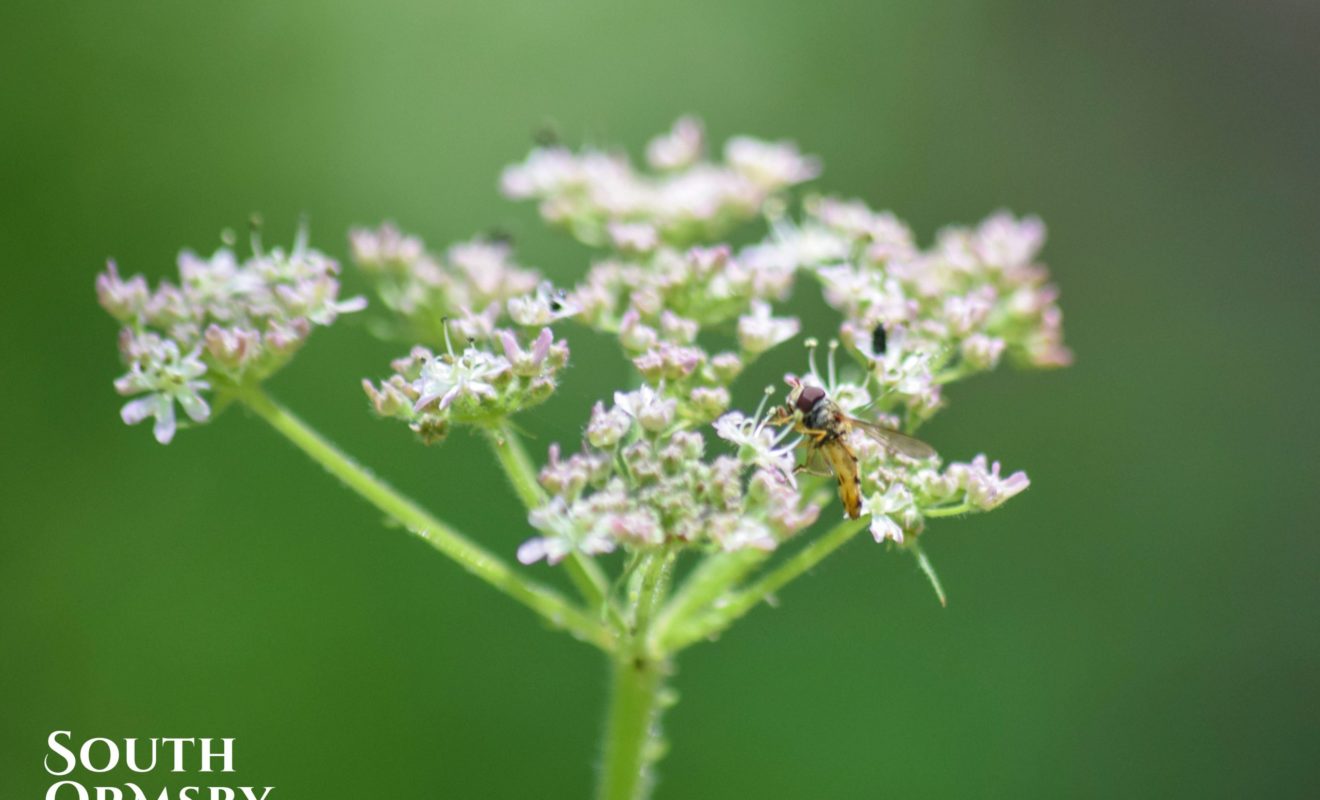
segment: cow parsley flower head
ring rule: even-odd
[[[557,374],[568,364],[569,350],[565,341],[556,339],[547,327],[532,337],[504,328],[494,332],[495,343],[472,340],[459,352],[449,344],[440,354],[418,344],[407,356],[391,362],[394,373],[378,384],[365,379],[362,385],[377,415],[404,420],[425,443],[442,441],[453,424],[488,426],[547,400],[557,386]]]
[[[506,168],[500,186],[508,198],[537,200],[543,219],[563,227],[586,244],[637,244],[637,240],[625,237],[620,241],[618,224],[646,223],[661,241],[677,246],[718,236],[734,224],[756,217],[768,202],[790,186],[809,180],[819,174],[819,164],[787,142],[770,143],[741,136],[727,144],[723,163],[704,160],[704,137],[699,123],[687,117],[678,121],[669,133],[652,141],[647,149],[647,162],[654,172],[639,171],[625,155],[592,150],[575,153],[560,145],[535,148],[522,163]]]
[[[442,442],[455,425],[478,429],[527,512],[518,563],[564,565],[581,602],[538,582],[371,475],[266,396],[256,385],[288,361],[314,331],[366,306],[362,297],[341,298],[337,263],[308,245],[304,230],[289,250],[263,248],[257,238],[246,259],[225,246],[209,256],[181,253],[177,279],[153,286],[142,276],[123,277],[112,262],[96,280],[97,298],[120,325],[120,352],[127,371],[115,383],[129,425],[152,419],[155,438],[168,443],[179,427],[207,422],[230,400],[245,405],[367,499],[470,571],[558,626],[608,652],[630,708],[613,713],[604,796],[637,796],[653,754],[664,679],[674,653],[712,637],[860,532],[913,556],[944,599],[922,541],[933,520],[995,509],[1030,486],[1029,478],[980,453],[965,462],[944,457],[976,451],[948,438],[936,449],[913,437],[945,405],[944,386],[1000,366],[1053,367],[1069,363],[1057,291],[1039,259],[1046,231],[1039,219],[998,212],[976,225],[945,227],[926,245],[894,214],[851,199],[811,195],[795,210],[789,191],[821,174],[821,163],[790,142],[737,137],[711,149],[700,121],[685,117],[647,144],[642,167],[620,151],[543,144],[504,171],[500,184],[506,196],[535,202],[542,217],[594,250],[577,281],[557,288],[516,257],[509,237],[491,233],[438,250],[389,223],[349,232],[349,249],[382,314],[366,321],[373,333],[411,347],[382,380],[361,382],[374,413],[404,422],[425,444]],[[608,340],[626,377],[583,410],[578,449],[552,444],[539,467],[523,446],[511,416],[536,407],[556,392],[569,364],[569,340],[584,331]],[[806,338],[805,371],[785,374],[788,395],[771,406],[772,388],[750,412],[737,380],[764,359],[779,371],[796,366],[781,346],[804,330],[829,340],[823,359],[816,338]],[[827,318],[798,318],[789,303],[819,289]],[[808,540],[781,559],[771,554],[797,536]],[[808,532],[822,515],[833,518],[828,531]],[[742,222],[764,228],[725,236]]]
[[[246,385],[261,381],[279,369],[306,340],[313,328],[333,324],[340,315],[362,310],[366,301],[361,297],[339,298],[338,263],[310,247],[303,227],[291,249],[264,249],[255,235],[252,256],[242,261],[226,246],[205,259],[186,249],[178,256],[178,283],[162,280],[154,290],[140,274],[124,280],[113,261],[95,281],[99,301],[121,325],[120,354],[129,371],[115,383],[120,394],[142,395],[124,407],[122,417],[130,425],[154,416],[154,436],[163,444],[171,441],[177,429],[176,402],[193,423],[204,423],[212,417],[206,395],[212,392],[231,393]]]
[[[419,237],[402,234],[392,223],[385,223],[374,229],[358,228],[350,232],[350,246],[354,263],[371,283],[389,317],[376,321],[376,330],[387,338],[403,340],[439,348],[452,328],[462,336],[484,340],[491,337],[507,311],[517,324],[539,327],[557,316],[546,315],[543,321],[519,313],[515,318],[516,300],[532,294],[542,282],[539,273],[516,263],[511,242],[496,236],[482,236],[452,245],[441,257],[430,252]]]
[[[659,424],[669,415],[657,395],[644,387],[632,393],[619,393],[613,410],[596,405],[584,450],[565,460],[553,446],[549,464],[539,476],[551,499],[532,511],[528,521],[540,534],[521,546],[518,556],[525,564],[544,559],[552,564],[572,552],[591,554],[622,548],[631,552],[650,552],[669,545],[713,548],[729,552],[750,549],[767,551],[812,524],[820,512],[779,471],[792,466],[779,461],[769,469],[756,465],[756,460],[721,456],[705,461],[705,440],[700,434]]]

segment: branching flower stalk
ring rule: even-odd
[[[349,232],[351,259],[376,293],[372,331],[411,346],[382,379],[361,382],[373,413],[403,422],[423,444],[440,445],[456,425],[478,429],[526,510],[529,534],[510,562],[394,490],[266,394],[261,383],[289,361],[314,330],[367,307],[365,298],[339,299],[339,263],[310,246],[304,229],[290,250],[265,249],[257,236],[245,260],[227,246],[207,258],[183,252],[177,282],[122,277],[112,262],[96,281],[100,303],[120,324],[122,419],[132,425],[152,417],[155,439],[168,444],[179,429],[210,422],[229,404],[245,406],[354,492],[481,580],[526,606],[548,624],[604,651],[611,666],[610,699],[600,757],[598,796],[606,800],[648,798],[662,751],[661,714],[676,698],[666,684],[681,650],[714,638],[862,532],[915,558],[943,603],[945,595],[923,546],[927,520],[991,510],[1028,487],[1025,472],[1008,474],[984,455],[947,463],[922,449],[900,452],[848,425],[822,440],[804,424],[804,411],[771,388],[747,406],[735,400],[735,381],[753,360],[780,357],[790,385],[828,397],[845,415],[910,434],[947,404],[943,387],[1008,361],[1028,368],[1069,364],[1056,292],[1036,258],[1045,236],[1040,221],[997,213],[975,228],[947,228],[924,250],[898,218],[855,201],[812,195],[790,216],[790,189],[819,175],[821,164],[789,143],[735,137],[712,159],[700,123],[687,117],[648,144],[644,170],[619,153],[540,146],[501,176],[506,196],[537,201],[541,215],[599,253],[576,286],[557,288],[516,260],[509,241],[481,237],[438,253],[389,224]],[[600,334],[615,339],[632,376],[584,413],[581,441],[551,445],[540,463],[525,449],[512,419],[552,397],[571,363],[569,337]],[[802,284],[815,284],[839,317],[824,352],[809,338],[805,359],[784,348],[804,327],[785,305]],[[817,449],[828,440],[836,477],[858,485],[851,518],[838,509]],[[533,578],[539,564],[566,568],[578,597],[570,598]],[[740,249],[722,242],[735,227],[767,221],[764,238]]]

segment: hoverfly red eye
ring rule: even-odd
[[[819,401],[825,397],[826,393],[822,388],[815,386],[807,386],[802,389],[796,401],[796,406],[798,410],[804,413],[809,413]]]

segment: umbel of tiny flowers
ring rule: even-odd
[[[680,246],[714,239],[736,224],[756,217],[768,200],[790,187],[818,176],[820,169],[817,159],[802,155],[793,144],[738,137],[727,142],[721,162],[707,160],[702,125],[690,117],[678,120],[673,130],[652,141],[647,149],[649,171],[639,171],[624,154],[592,150],[575,153],[560,145],[535,148],[522,163],[506,168],[500,186],[508,198],[537,200],[543,217],[588,244],[600,244],[613,240],[618,246],[646,248],[660,242]]]
[[[450,246],[443,257],[430,253],[419,237],[405,234],[389,222],[374,229],[354,228],[349,236],[353,262],[372,283],[381,304],[389,315],[375,321],[379,332],[389,337],[440,348],[452,330],[463,338],[489,339],[507,304],[510,312],[523,305],[511,301],[537,291],[542,279],[537,271],[516,264],[510,240],[497,236],[479,237]]]
[[[423,346],[415,346],[409,355],[391,362],[395,373],[377,385],[363,379],[363,386],[377,415],[403,420],[428,445],[443,440],[454,423],[490,428],[513,414],[544,402],[555,390],[558,372],[568,364],[569,350],[565,340],[556,340],[550,328],[542,328],[534,338],[523,337],[509,329],[494,330],[492,337],[501,349],[498,353],[488,347],[492,342],[470,338],[465,348],[457,352],[447,340],[445,350],[438,354]]]
[[[812,195],[793,213],[788,190],[821,174],[820,162],[789,143],[735,137],[713,158],[701,122],[685,117],[647,145],[644,168],[616,151],[540,145],[500,178],[505,196],[535,201],[545,222],[565,230],[594,250],[579,281],[560,289],[516,257],[508,238],[490,234],[437,251],[389,223],[349,233],[352,261],[372,286],[383,314],[370,322],[375,332],[412,346],[382,381],[362,381],[373,411],[405,423],[425,443],[441,443],[456,424],[481,430],[527,512],[527,531],[510,564],[388,486],[264,394],[257,384],[287,361],[312,330],[366,304],[360,297],[340,302],[336,263],[308,247],[302,232],[291,251],[254,249],[244,262],[226,247],[208,259],[182,254],[179,281],[151,288],[140,275],[123,280],[112,263],[96,282],[101,303],[121,324],[123,419],[134,424],[152,416],[157,439],[169,442],[180,422],[204,423],[226,399],[235,398],[368,501],[489,585],[524,604],[549,624],[604,650],[612,665],[611,697],[600,770],[600,798],[639,798],[648,795],[673,657],[687,647],[713,638],[862,532],[917,559],[943,602],[944,594],[922,545],[932,520],[992,510],[1028,488],[1030,480],[981,454],[960,462],[942,455],[975,451],[947,442],[938,455],[905,455],[853,423],[833,442],[854,458],[862,508],[856,520],[834,505],[834,481],[808,467],[813,443],[800,410],[771,388],[753,409],[736,401],[739,377],[757,360],[779,360],[792,386],[818,386],[846,415],[910,434],[949,404],[943,387],[1006,362],[1034,369],[1069,364],[1057,292],[1039,258],[1045,231],[1039,220],[998,212],[977,226],[946,228],[925,248],[898,217],[855,200]],[[612,337],[631,377],[583,411],[580,441],[553,445],[539,466],[524,448],[510,418],[543,402],[559,388],[569,365],[569,339],[586,332]],[[804,288],[817,288],[837,315],[822,359],[816,339],[806,338],[806,358],[781,356],[805,326],[787,307]],[[581,602],[533,581],[532,569],[565,569]],[[724,239],[734,225],[767,220],[764,236],[740,236],[736,247]]]
[[[308,246],[306,226],[301,227],[291,250],[263,249],[255,232],[251,256],[241,263],[232,249],[224,246],[206,260],[185,249],[178,258],[179,282],[163,280],[153,289],[141,274],[122,279],[113,260],[95,281],[100,304],[121,324],[118,349],[128,371],[114,383],[119,394],[134,397],[122,408],[123,421],[132,425],[154,416],[153,435],[162,445],[170,442],[179,426],[176,403],[194,425],[209,421],[213,411],[205,395],[261,381],[283,366],[317,326],[331,325],[340,314],[361,310],[367,302],[361,297],[339,300],[338,263]]]

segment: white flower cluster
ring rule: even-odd
[[[977,455],[971,463],[953,462],[940,470],[938,459],[909,457],[855,425],[846,433],[845,444],[857,459],[864,513],[870,515],[870,529],[877,542],[889,540],[902,544],[907,536],[923,531],[927,517],[990,511],[1030,486],[1026,473],[1019,471],[1003,479],[998,461],[988,467],[986,455]],[[833,342],[825,376],[817,368],[814,343],[809,343],[809,373],[801,377],[789,375],[789,380],[823,388],[849,417],[877,404],[866,384],[883,384],[872,371],[836,367]],[[739,444],[746,458],[781,459],[783,434],[772,438],[760,421],[746,421],[731,414],[715,424],[723,437]],[[883,428],[898,429],[899,417],[883,413],[877,421]],[[721,425],[739,424],[742,437],[721,431]]]
[[[550,487],[554,498],[532,520],[546,535],[530,542],[523,554],[554,559],[575,548],[588,553],[659,542],[663,526],[641,524],[638,508],[625,502],[636,481],[635,471],[614,472],[616,460],[598,454],[622,446],[630,435],[645,443],[708,423],[737,450],[735,461],[801,504],[794,468],[805,452],[802,437],[768,427],[764,415],[729,412],[731,384],[748,363],[799,333],[800,320],[774,311],[790,295],[801,272],[818,279],[827,303],[842,312],[839,336],[856,366],[840,374],[832,341],[828,373],[817,372],[813,345],[807,382],[819,385],[843,408],[893,429],[913,429],[943,406],[942,385],[995,366],[1006,355],[1021,365],[1041,367],[1067,364],[1056,293],[1036,259],[1044,234],[1039,221],[996,214],[974,230],[947,229],[924,251],[900,219],[857,202],[813,197],[799,223],[778,215],[767,238],[737,251],[714,241],[728,223],[748,217],[748,209],[723,192],[730,174],[759,188],[760,213],[777,214],[764,204],[776,191],[816,175],[819,166],[791,146],[738,138],[727,145],[722,168],[702,162],[704,139],[700,125],[686,118],[646,147],[652,175],[638,174],[624,156],[588,151],[577,155],[559,147],[538,150],[503,175],[507,195],[540,199],[542,215],[608,252],[566,299],[580,323],[616,336],[646,383],[638,390],[617,396],[613,408],[596,405],[586,430],[587,452],[547,469],[547,476],[577,470],[567,495]],[[860,487],[875,537],[900,542],[923,529],[926,517],[988,510],[1027,487],[1025,473],[1003,478],[983,458],[940,468],[938,460],[906,457],[856,429],[845,440],[857,458]],[[707,329],[733,333],[738,347],[712,356],[705,347]],[[676,201],[698,185],[705,202],[694,205]],[[586,484],[600,490],[582,497]]]
[[[535,271],[516,264],[509,241],[482,237],[451,246],[442,260],[430,254],[421,240],[385,223],[375,229],[355,229],[349,234],[354,263],[373,281],[382,305],[394,315],[380,331],[389,338],[405,337],[417,343],[409,355],[391,363],[395,373],[377,384],[365,379],[362,384],[377,414],[405,421],[427,444],[443,440],[452,424],[488,425],[547,400],[556,387],[556,375],[567,363],[570,351],[564,339],[556,340],[548,325],[578,313],[566,292],[555,289]],[[461,351],[454,351],[452,337],[468,343]]]
[[[760,215],[767,201],[787,188],[818,176],[820,169],[817,159],[801,154],[791,142],[765,142],[741,136],[726,143],[722,163],[705,159],[705,137],[700,123],[684,117],[669,132],[653,140],[647,147],[648,172],[638,171],[625,155],[594,150],[576,153],[562,146],[537,147],[522,162],[505,169],[500,183],[506,197],[537,200],[543,219],[567,229],[583,242],[595,245],[612,241],[621,248],[649,249],[664,241],[678,246],[714,239],[735,224]]]
[[[797,334],[801,325],[795,316],[775,316],[771,303],[788,297],[795,273],[781,269],[751,267],[734,259],[728,246],[679,251],[666,246],[647,253],[620,254],[594,264],[584,281],[565,297],[580,323],[616,336],[628,357],[650,387],[677,402],[679,417],[694,423],[708,423],[729,408],[729,386],[748,363]],[[711,354],[698,340],[703,330],[732,328],[736,331],[737,348]]]
[[[361,310],[367,302],[361,297],[339,300],[338,263],[308,246],[305,231],[301,231],[292,250],[264,250],[254,242],[254,254],[242,263],[228,247],[218,250],[207,260],[185,250],[178,258],[179,283],[163,281],[153,290],[141,274],[123,279],[112,261],[95,281],[100,304],[121,323],[120,352],[129,372],[114,383],[120,394],[138,396],[123,407],[122,418],[132,425],[154,416],[154,435],[162,444],[171,441],[177,428],[176,401],[193,423],[207,422],[212,412],[202,393],[260,381],[276,371],[302,345],[314,327],[332,324],[339,314]]]
[[[494,330],[493,339],[502,350],[498,353],[481,346],[474,337],[463,351],[456,353],[451,348],[438,355],[422,345],[415,346],[409,355],[391,363],[395,373],[377,385],[365,379],[362,384],[377,414],[402,420],[427,444],[443,440],[452,424],[491,425],[508,416],[546,401],[556,388],[557,373],[568,363],[569,349],[565,340],[556,341],[550,328],[543,328],[530,341],[509,329]]]
[[[524,562],[679,544],[710,549],[769,549],[814,521],[820,510],[806,498],[821,487],[809,444],[826,441],[803,424],[811,403],[780,406],[774,413],[731,411],[733,383],[749,364],[800,333],[800,320],[781,311],[805,272],[841,317],[823,374],[810,339],[809,370],[793,385],[817,387],[844,412],[893,430],[913,431],[944,405],[942,386],[1009,360],[1029,368],[1067,365],[1057,291],[1037,258],[1045,236],[1040,220],[997,213],[974,228],[947,228],[924,250],[901,220],[856,201],[811,197],[798,220],[785,215],[785,190],[817,176],[820,164],[790,143],[736,138],[725,144],[721,161],[709,159],[701,123],[686,117],[647,145],[645,171],[618,153],[540,146],[502,175],[506,195],[539,201],[542,216],[602,251],[578,286],[561,292],[515,260],[507,240],[477,237],[434,256],[420,240],[388,224],[350,232],[351,254],[392,317],[380,332],[417,344],[384,381],[362,383],[376,413],[406,422],[425,442],[440,441],[456,423],[488,427],[546,400],[556,389],[570,349],[549,327],[566,318],[616,338],[639,376],[636,387],[592,408],[580,453],[562,459],[556,445],[540,478],[550,497],[530,517],[539,534],[518,552]],[[140,275],[124,281],[112,265],[96,281],[102,304],[124,325],[120,347],[129,370],[115,385],[130,400],[121,413],[132,424],[154,416],[157,439],[168,442],[177,427],[176,403],[193,423],[211,417],[206,393],[259,381],[283,363],[315,327],[366,305],[361,298],[339,301],[336,262],[308,248],[302,235],[291,252],[261,252],[242,263],[226,248],[205,261],[187,252],[180,257],[180,282],[151,289]],[[1028,486],[1024,472],[1005,476],[985,456],[945,466],[924,445],[902,451],[859,424],[828,440],[857,458],[856,481],[875,539],[901,542],[923,530],[927,518],[993,509]],[[732,225],[759,217],[773,220],[763,240],[737,249],[720,240]],[[733,452],[707,459],[700,429],[710,423]],[[850,358],[842,368],[835,362],[840,347]]]
[[[777,465],[763,466],[750,460],[723,455],[704,461],[705,441],[700,434],[674,427],[674,401],[662,399],[647,387],[628,393],[617,393],[611,409],[599,402],[593,410],[583,451],[562,459],[557,445],[551,447],[549,464],[540,473],[540,481],[552,499],[530,513],[530,523],[540,534],[522,545],[517,555],[525,564],[544,559],[553,564],[574,551],[590,556],[623,547],[633,552],[659,548],[669,544],[727,551],[750,549],[769,551],[816,520],[820,508],[804,500]]]
[[[891,214],[872,211],[860,202],[817,197],[808,202],[806,218],[800,223],[779,222],[770,240],[747,249],[740,255],[746,261],[807,270],[820,280],[826,301],[844,315],[839,331],[841,340],[874,377],[887,411],[903,406],[912,425],[926,419],[943,405],[941,385],[995,367],[1004,355],[1024,366],[1049,367],[1069,364],[1072,356],[1062,343],[1062,315],[1046,269],[1035,260],[1045,237],[1043,225],[1036,218],[1017,219],[1001,211],[973,229],[949,228],[940,233],[932,249],[918,249],[910,230]]]
[[[430,253],[420,238],[403,233],[390,222],[373,229],[361,228],[351,230],[349,237],[353,261],[372,282],[383,306],[394,315],[385,333],[391,337],[441,347],[451,324],[462,337],[488,339],[500,318],[507,312],[520,324],[539,326],[547,322],[522,321],[516,311],[524,296],[534,294],[542,280],[537,272],[515,263],[510,242],[495,238],[478,238],[451,246],[442,259]]]

